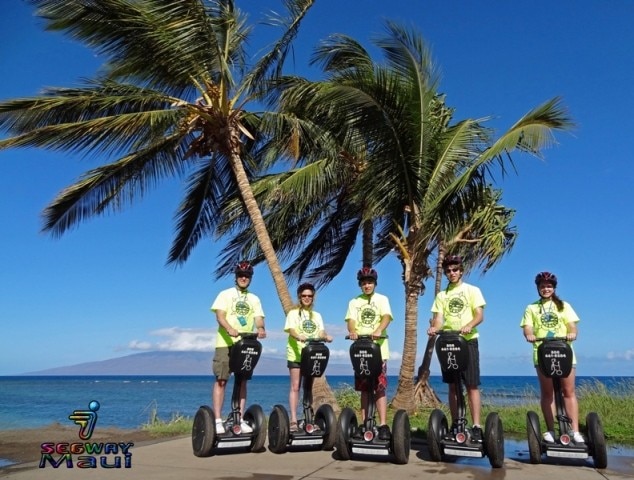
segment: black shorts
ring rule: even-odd
[[[481,382],[480,380],[479,355],[478,339],[476,338],[467,342],[469,354],[469,360],[467,369],[459,373],[449,372],[442,372],[442,379],[444,383],[454,383],[456,379],[455,375],[461,375],[464,384],[468,387],[479,386]]]

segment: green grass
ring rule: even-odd
[[[596,412],[601,419],[608,443],[622,445],[630,447],[634,446],[634,380],[627,380],[609,389],[602,383],[596,380],[594,383],[577,386],[577,395],[579,404],[581,431],[585,429],[585,417],[590,412]],[[482,412],[483,420],[491,412],[497,412],[503,423],[505,437],[521,439],[526,437],[526,413],[530,410],[537,412],[541,419],[541,411],[538,402],[528,402],[524,404],[512,406],[501,406],[483,405]],[[148,422],[141,427],[155,437],[183,435],[191,433],[193,418],[175,414],[168,420],[160,420],[155,403],[151,407]],[[348,407],[360,412],[360,395],[350,385],[334,391],[338,405],[341,409]],[[422,408],[409,416],[414,435],[425,438],[429,416],[432,410],[428,408]],[[442,405],[441,408],[449,418],[447,405]],[[388,412],[391,421],[394,411],[391,407]],[[542,431],[546,429],[542,419]]]
[[[585,431],[585,419],[588,413],[595,412],[599,415],[608,443],[634,447],[634,381],[629,380],[608,389],[603,383],[596,381],[590,384],[585,384],[577,387],[577,395],[579,406],[579,418],[581,432]],[[504,406],[482,405],[482,417],[483,421],[490,412],[497,412],[503,423],[504,432],[507,438],[526,438],[526,413],[530,410],[534,411],[540,416],[542,431],[546,431],[538,401],[523,404],[510,406]],[[410,416],[410,423],[424,435],[427,428],[427,420],[431,409],[421,409],[420,414]],[[448,409],[443,405],[442,409],[448,416]]]

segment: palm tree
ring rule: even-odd
[[[292,302],[284,276],[250,185],[255,165],[247,152],[262,140],[260,129],[261,115],[246,109],[261,98],[269,81],[279,75],[289,47],[314,0],[283,0],[289,15],[274,21],[285,28],[280,38],[252,67],[245,48],[252,29],[233,0],[182,0],[171,2],[160,0],[30,0],[49,30],[61,31],[84,43],[106,59],[101,73],[76,88],[50,88],[38,97],[10,100],[0,104],[0,127],[11,135],[0,142],[0,149],[15,147],[34,147],[108,157],[108,162],[87,172],[77,181],[62,191],[46,208],[44,230],[58,236],[90,217],[121,209],[139,199],[161,180],[185,176],[187,184],[185,195],[176,214],[176,232],[167,263],[183,263],[201,239],[214,234],[219,220],[219,208],[225,196],[236,192],[246,210],[285,311],[291,308]]]
[[[424,282],[434,274],[428,263],[438,247],[451,241],[467,241],[471,257],[488,266],[495,264],[512,245],[505,239],[505,210],[487,187],[490,168],[507,165],[513,152],[528,153],[539,156],[542,149],[551,144],[553,131],[569,129],[572,125],[557,97],[530,111],[496,139],[485,126],[486,118],[452,122],[453,113],[437,90],[438,81],[428,52],[420,35],[388,22],[386,35],[377,38],[375,43],[385,56],[385,64],[376,63],[360,44],[347,36],[337,35],[322,43],[313,58],[323,66],[327,79],[319,82],[285,78],[280,112],[289,112],[288,118],[278,121],[287,132],[286,144],[302,145],[296,140],[310,133],[311,137],[320,139],[323,150],[297,151],[306,161],[292,170],[263,178],[255,190],[267,206],[265,216],[274,244],[280,253],[294,259],[286,273],[329,280],[343,267],[365,222],[371,221],[375,228],[373,251],[376,263],[395,250],[402,264],[405,293],[405,341],[397,391],[392,403],[397,408],[414,411],[414,368],[417,343],[418,299],[424,292]],[[285,240],[289,224],[293,229],[292,243]],[[320,171],[326,178],[313,176]]]

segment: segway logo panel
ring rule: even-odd
[[[538,347],[538,360],[540,369],[544,375],[550,378],[564,378],[568,377],[572,369],[573,355],[572,350],[569,344],[563,341],[549,341],[541,343]]]
[[[451,335],[443,334],[438,337],[435,344],[436,353],[439,360],[440,365],[443,372],[450,373],[460,372],[467,369],[469,357],[467,341],[461,335]]]
[[[261,354],[262,346],[258,340],[254,339],[241,339],[232,346],[230,356],[230,369],[234,374],[246,380],[250,380]]]
[[[362,339],[354,342],[350,348],[350,358],[356,376],[364,378],[371,378],[378,377],[382,371],[382,360],[380,346],[371,340]]]
[[[323,344],[311,344],[313,343],[307,345],[302,349],[301,356],[300,370],[302,375],[313,377],[320,377],[325,373],[329,358],[329,349]]]

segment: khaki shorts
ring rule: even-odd
[[[218,380],[228,380],[231,374],[229,361],[230,355],[230,347],[220,347],[215,349],[215,352],[212,364],[212,370],[214,374]]]

